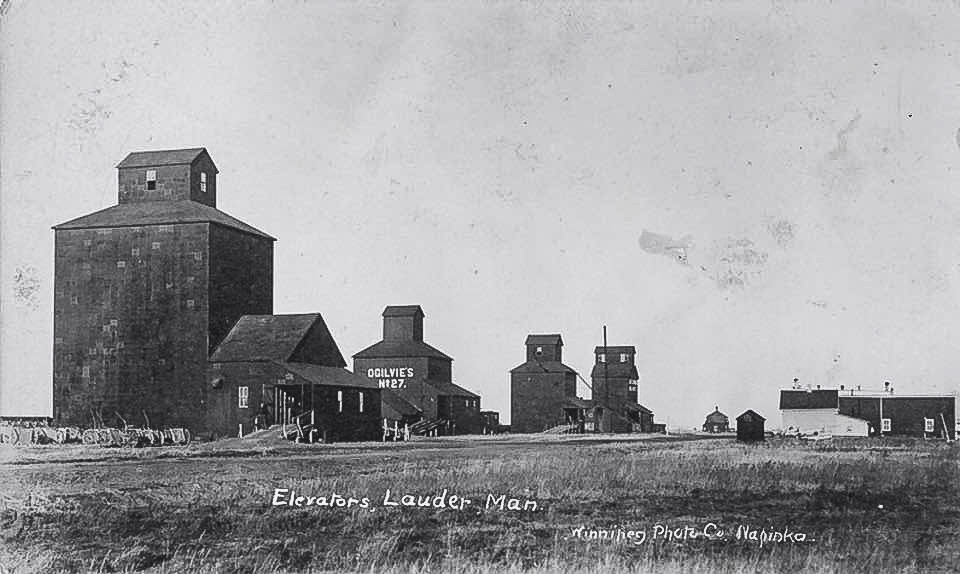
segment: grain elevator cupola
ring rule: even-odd
[[[383,341],[412,341],[423,342],[423,326],[424,314],[420,305],[406,305],[402,306],[387,306],[383,312]]]
[[[160,201],[174,201],[189,200],[216,208],[216,178],[218,170],[204,147],[188,149],[148,151],[131,153],[117,165],[119,182],[118,204]]]
[[[562,362],[562,350],[563,342],[560,334],[533,334],[528,336],[525,342],[527,349],[527,361],[544,362]]]

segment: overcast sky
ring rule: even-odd
[[[960,14],[938,5],[715,3],[371,3],[123,2],[12,2],[1,20],[0,141],[2,315],[0,409],[5,415],[51,413],[53,225],[117,203],[117,163],[130,151],[204,146],[218,166],[218,208],[278,238],[275,253],[275,313],[321,312],[346,357],[381,339],[381,312],[387,304],[419,304],[425,309],[425,340],[454,358],[454,382],[482,394],[482,405],[509,420],[509,370],[522,362],[528,333],[562,333],[565,362],[587,378],[606,324],[610,345],[636,345],[642,402],[663,422],[694,426],[716,405],[732,417],[751,407],[778,425],[777,391],[799,376],[801,383],[877,387],[890,379],[899,393],[958,391],[960,305]]]

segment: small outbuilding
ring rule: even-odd
[[[714,411],[706,416],[702,431],[706,433],[724,433],[729,432],[729,421],[728,416],[719,411],[718,406],[716,406]]]
[[[737,440],[746,442],[763,441],[765,432],[764,425],[766,419],[754,411],[749,409],[737,417]]]

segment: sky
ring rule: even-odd
[[[938,3],[584,2],[339,3],[335,2],[7,2],[3,4],[0,36],[0,414],[45,415],[52,411],[53,225],[117,203],[117,163],[131,151],[205,146],[218,167],[218,208],[275,237],[275,313],[321,312],[346,357],[380,340],[384,306],[418,304],[425,310],[425,340],[454,358],[454,378],[509,423],[509,370],[525,361],[524,338],[531,333],[562,333],[565,362],[587,379],[606,325],[609,345],[636,345],[641,402],[670,426],[694,427],[716,406],[732,417],[751,407],[778,427],[778,390],[792,384],[878,388],[890,380],[899,394],[960,391],[960,304],[960,14]]]

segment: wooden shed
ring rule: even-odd
[[[717,406],[714,411],[706,416],[702,431],[706,433],[726,433],[730,431],[728,416],[719,411]]]
[[[746,442],[759,441],[764,441],[764,428],[765,418],[754,411],[749,409],[737,417],[737,440]]]

